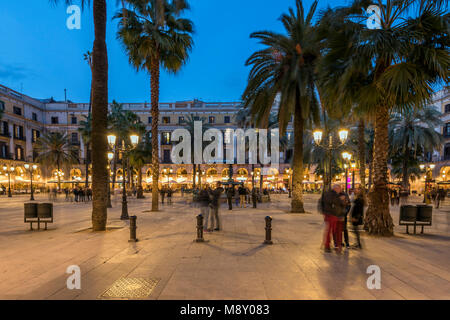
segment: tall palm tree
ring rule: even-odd
[[[136,149],[132,150],[129,154],[130,165],[138,171],[138,187],[137,198],[144,198],[142,184],[142,169],[146,163],[150,163],[151,161],[152,151],[151,138],[149,134],[147,133],[144,138],[140,142]]]
[[[92,166],[93,170],[92,179],[93,200],[92,215],[92,219],[93,231],[105,231],[107,219],[107,201],[108,191],[107,187],[109,178],[107,167],[107,139],[106,141],[107,129],[108,99],[108,61],[106,40],[107,7],[106,0],[92,0],[94,27],[94,32],[95,36],[93,45],[92,58],[92,79],[91,83],[92,93]],[[83,8],[92,1],[89,0],[80,0]],[[73,2],[70,0],[64,0],[67,5]],[[49,0],[54,3],[58,3],[60,0]]]
[[[389,122],[389,137],[390,153],[392,156],[397,155],[401,155],[402,163],[401,167],[402,177],[402,185],[405,189],[409,188],[410,172],[409,168],[412,161],[418,162],[416,159],[425,158],[427,152],[432,152],[440,149],[444,140],[444,136],[434,129],[444,125],[440,118],[441,113],[432,107],[427,106],[422,109],[412,109],[407,111],[402,114],[394,113]]]
[[[308,13],[305,14],[301,0],[296,0],[296,12],[291,7],[288,14],[283,14],[280,19],[286,31],[286,35],[268,31],[254,32],[250,37],[259,39],[264,48],[251,55],[245,65],[252,65],[247,86],[243,95],[244,105],[252,110],[257,124],[266,127],[272,107],[279,97],[279,108],[278,117],[280,133],[284,133],[292,115],[294,115],[293,125],[295,138],[294,143],[293,169],[294,173],[292,182],[293,186],[291,212],[304,213],[302,189],[303,171],[303,134],[305,126],[310,120],[319,122],[319,105],[315,83],[316,79],[315,68],[320,52],[314,29],[313,20],[318,1],[314,1]]]
[[[57,132],[51,133],[47,132],[37,139],[36,146],[36,150],[38,153],[37,162],[48,168],[56,167],[59,173],[61,169],[77,162],[75,151],[71,146],[68,137],[66,133]],[[58,181],[58,190],[61,190],[61,177],[58,173],[57,177]]]
[[[373,157],[374,185],[369,195],[369,207],[366,214],[366,224],[370,235],[393,235],[393,222],[389,211],[388,190],[387,186],[388,132],[389,115],[393,111],[401,113],[413,107],[421,108],[430,102],[434,87],[443,82],[448,82],[449,69],[448,32],[448,15],[445,10],[447,1],[432,0],[384,1],[355,0],[350,6],[339,9],[341,28],[335,28],[336,32],[331,33],[327,45],[323,71],[330,87],[334,85],[344,98],[342,102],[348,98],[360,107],[373,115],[375,135]],[[361,12],[372,2],[381,9],[380,29],[368,29],[366,25],[367,17],[361,16]],[[360,85],[356,91],[352,85],[358,78]]]
[[[79,132],[83,140],[83,141],[85,148],[85,187],[88,188],[89,181],[88,180],[89,173],[90,153],[91,151],[90,146],[92,135],[92,121],[91,116],[89,113],[88,116],[83,115],[84,120],[80,121],[80,125],[78,129]]]
[[[130,7],[117,13],[115,18],[120,18],[118,36],[123,43],[131,64],[138,70],[146,70],[150,74],[152,129],[152,170],[153,174],[152,199],[152,211],[158,211],[159,158],[158,153],[159,149],[158,142],[159,100],[159,80],[161,67],[169,72],[176,73],[186,61],[193,44],[192,34],[193,26],[191,21],[180,17],[181,13],[189,9],[188,3],[183,0],[172,2],[165,0],[126,0]]]

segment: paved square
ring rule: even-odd
[[[146,299],[450,299],[450,259],[449,204],[433,212],[433,227],[425,227],[425,234],[407,235],[404,227],[396,227],[394,238],[378,238],[362,235],[364,250],[346,250],[343,254],[325,253],[320,250],[323,228],[323,217],[315,212],[318,195],[305,195],[305,207],[311,214],[288,214],[289,203],[287,195],[273,195],[271,203],[259,204],[257,209],[247,208],[229,210],[222,204],[221,211],[223,231],[205,234],[206,243],[196,243],[196,216],[200,211],[186,203],[186,199],[176,195],[173,205],[162,205],[160,212],[149,212],[150,200],[148,194],[145,200],[129,200],[129,213],[137,216],[137,235],[140,241],[136,243],[129,243],[128,223],[120,220],[120,197],[115,198],[108,214],[108,232],[90,232],[91,204],[65,202],[63,198],[54,204],[55,221],[47,230],[29,231],[29,225],[23,223],[23,204],[25,196],[1,199],[0,228],[0,299],[98,299],[120,279],[160,279]],[[81,270],[81,290],[69,290],[66,285],[67,277],[66,268],[71,265],[78,265]],[[366,270],[371,264],[381,268],[381,289],[368,290]],[[263,245],[266,214],[273,217],[273,245]],[[393,207],[392,214],[397,225],[398,219],[398,207]],[[47,201],[41,195],[36,201]],[[411,200],[420,203],[419,197]],[[138,297],[130,295],[130,299]]]

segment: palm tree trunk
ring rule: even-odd
[[[107,143],[106,139],[107,131],[108,97],[108,62],[106,42],[106,33],[107,11],[106,0],[94,0],[93,5],[93,11],[95,34],[95,38],[93,48],[92,97],[92,182],[93,198],[92,219],[93,231],[105,231],[107,219],[107,185],[108,181],[107,162]]]
[[[369,194],[369,205],[365,220],[365,225],[369,233],[369,234],[387,236],[393,235],[393,221],[389,211],[389,200],[387,184],[387,164],[388,150],[389,146],[387,145],[388,137],[389,108],[387,106],[378,108],[376,115],[375,126],[375,132],[373,156],[374,182],[373,180],[374,185]]]
[[[60,162],[58,157],[57,164],[57,173],[58,171],[57,179],[58,177],[57,182],[58,180],[57,187],[58,191],[62,190],[61,189],[61,182],[60,167]]]
[[[86,143],[85,146],[86,155],[85,156],[85,188],[87,189],[89,185],[89,160],[88,156],[89,148],[89,143]]]
[[[366,154],[365,145],[365,124],[364,119],[360,119],[358,126],[358,147],[359,169],[359,174],[360,180],[361,190],[363,194],[363,197],[365,197],[366,189],[365,181],[366,177],[365,173],[366,167],[366,161],[365,152]]]
[[[151,132],[152,130],[152,169],[153,173],[152,190],[152,211],[158,211],[159,199],[158,200],[159,193],[158,187],[159,179],[159,152],[158,133],[159,111],[159,77],[160,75],[159,56],[152,58],[150,71],[151,75],[151,103],[152,125]]]
[[[296,106],[294,117],[294,151],[292,168],[293,168],[292,194],[291,207],[291,213],[304,213],[302,184],[303,176],[303,139],[304,121],[302,117],[301,110],[300,106]]]

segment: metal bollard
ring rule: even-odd
[[[136,242],[139,240],[136,237],[136,228],[137,230],[136,221],[137,217],[135,216],[131,216],[129,217],[130,225],[130,240],[127,242]]]
[[[203,218],[202,214],[199,214],[197,217],[197,240],[196,238],[195,242],[204,242],[203,235]]]
[[[272,227],[271,225],[272,221],[272,217],[268,216],[266,216],[265,219],[266,224],[265,231],[266,229],[266,234],[264,242],[264,244],[273,244],[272,240],[271,239],[271,235]]]

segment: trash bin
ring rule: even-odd
[[[39,218],[52,218],[53,216],[53,204],[51,203],[39,203],[37,209],[37,214]]]
[[[400,208],[400,221],[409,221],[413,222],[416,220],[418,209],[416,206],[408,205],[402,205]]]
[[[33,218],[37,218],[38,214],[37,209],[38,204],[36,203],[24,203],[24,214],[25,220],[28,219]]]
[[[431,222],[432,220],[432,206],[424,205],[417,205],[417,221],[424,222]]]

